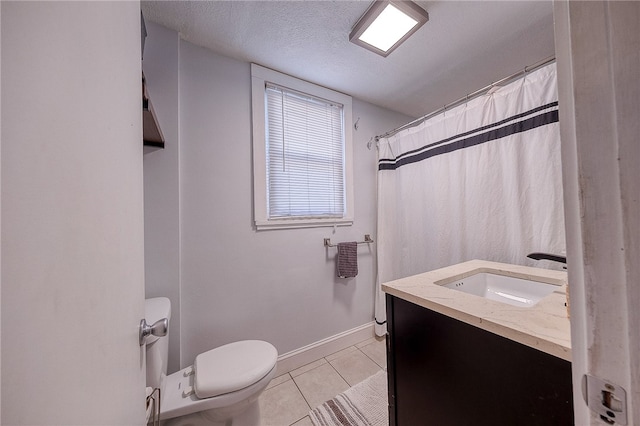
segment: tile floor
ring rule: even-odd
[[[259,401],[263,426],[313,426],[307,413],[312,409],[386,367],[386,357],[385,342],[383,338],[371,338],[346,349],[318,360],[278,377],[274,378],[260,397]]]

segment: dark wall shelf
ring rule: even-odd
[[[165,142],[163,135],[159,126],[157,118],[147,92],[146,81],[143,73],[142,79],[143,111],[143,138],[144,152],[147,153],[155,150],[164,148]]]

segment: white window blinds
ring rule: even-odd
[[[345,149],[343,105],[338,104],[268,83],[265,91],[266,121],[266,147],[268,206],[268,215],[269,219],[282,218],[341,218],[345,216]]]

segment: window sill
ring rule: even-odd
[[[349,218],[337,219],[334,218],[330,219],[294,219],[264,220],[255,220],[256,230],[286,229],[309,228],[343,226],[351,226],[353,223],[353,219]]]

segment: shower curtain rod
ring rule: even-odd
[[[526,66],[523,70],[495,82],[483,88],[469,94],[435,111],[414,120],[404,125],[380,135],[376,136],[373,139],[377,144],[380,139],[392,136],[401,131],[418,125],[427,120],[447,110],[457,106],[470,100],[488,93],[492,88],[505,85],[520,78],[530,72],[534,71],[555,61],[555,56],[551,56],[530,66]],[[368,146],[370,150],[371,140]]]

